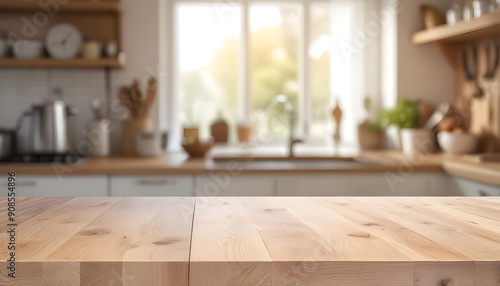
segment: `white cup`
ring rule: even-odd
[[[136,134],[136,152],[138,156],[143,157],[155,157],[161,155],[163,151],[166,147],[167,135],[166,133],[156,132],[141,132]]]
[[[403,153],[406,155],[419,154],[428,154],[433,153],[436,149],[436,143],[434,140],[432,132],[426,129],[401,129],[401,141]]]
[[[110,155],[110,121],[106,119],[101,119],[103,120],[98,120],[94,121],[90,124],[88,128],[89,137],[93,146],[93,150],[92,155],[96,157],[106,157]]]

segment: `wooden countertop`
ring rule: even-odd
[[[358,173],[362,172],[370,173],[398,171],[402,168],[410,167],[416,172],[434,172],[445,171],[453,175],[489,184],[500,186],[500,163],[478,163],[464,158],[466,157],[441,154],[435,154],[422,156],[406,157],[401,152],[393,151],[372,151],[361,153],[355,156],[358,161],[369,163],[370,165],[352,168],[338,169],[315,169],[305,168],[275,169],[243,168],[239,172],[250,174],[255,173],[259,174],[280,173],[318,174],[325,173]],[[211,159],[190,159],[187,155],[180,153],[173,153],[154,158],[131,158],[125,157],[89,158],[76,165],[46,164],[0,164],[0,175],[13,170],[20,174],[27,175],[52,175],[56,174],[75,175],[160,175],[167,174],[174,175],[183,174],[187,175],[198,174],[207,174],[221,169],[224,165],[217,167]]]
[[[311,198],[305,197],[283,198],[206,198],[24,198],[18,199],[17,274],[16,283],[6,277],[8,253],[4,244],[0,250],[0,285],[7,285],[58,285],[173,285],[177,286],[190,285],[381,285],[388,286],[471,285],[490,286],[499,285],[500,261],[500,198]],[[3,206],[0,210],[0,241],[6,241],[6,210]],[[0,199],[0,205],[6,206],[6,199]]]
[[[2,246],[0,250],[0,285],[24,285],[28,286],[43,285],[59,285],[63,286],[86,285],[187,285],[190,244],[194,198],[48,198],[44,199],[32,198],[18,199],[17,210],[17,276],[15,280],[7,277],[7,260],[10,252],[5,244],[7,240],[6,226],[7,222],[6,199],[0,199],[0,225]]]
[[[75,165],[49,164],[0,164],[0,174],[14,170],[21,174],[34,175],[50,175],[59,172],[71,175],[101,175],[106,174],[110,175],[167,174],[206,174],[224,167],[224,163],[217,167],[211,159],[197,158],[190,158],[186,155],[181,153],[172,153],[153,158],[116,157],[100,158],[88,158]],[[374,172],[397,171],[401,164],[406,164],[407,160],[398,152],[385,152],[370,152],[360,154],[356,156],[356,160],[373,164],[365,166],[349,169],[311,169],[307,168],[275,169],[241,169],[241,172],[248,173],[288,173],[293,172],[300,173],[365,172]],[[436,155],[432,157],[424,157],[425,161],[414,164],[416,171],[442,171],[440,157],[440,155]]]

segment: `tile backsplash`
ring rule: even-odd
[[[15,128],[18,120],[23,112],[29,109],[32,105],[41,103],[49,98],[49,95],[54,88],[61,88],[63,99],[67,105],[74,107],[78,110],[78,115],[68,118],[69,142],[70,146],[75,146],[75,144],[84,138],[82,130],[84,130],[93,119],[93,115],[90,105],[91,101],[95,99],[100,99],[105,100],[105,75],[103,70],[88,69],[90,70],[46,69],[0,69],[0,128],[7,128],[11,129]]]

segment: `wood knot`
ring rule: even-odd
[[[153,242],[153,244],[159,246],[163,246],[173,244],[181,240],[174,238],[170,238],[172,239],[165,239]]]
[[[284,209],[275,209],[269,208],[267,209],[263,209],[267,212],[272,212],[281,211]]]
[[[91,230],[83,231],[79,235],[88,236],[103,235],[111,233],[110,232],[110,231],[106,229],[95,229]]]
[[[361,238],[365,238],[367,239],[371,237],[372,236],[368,233],[352,233],[347,235],[351,237]]]
[[[448,286],[450,282],[450,279],[442,279],[440,283],[440,286]]]
[[[376,223],[365,223],[364,226],[370,226],[368,227],[374,226],[378,226],[378,224]]]

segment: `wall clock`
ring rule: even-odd
[[[52,58],[59,59],[72,59],[77,57],[80,53],[81,47],[83,41],[83,37],[81,33],[77,28],[72,25],[68,24],[58,24],[50,29],[47,35],[46,40],[46,47],[49,54]]]

